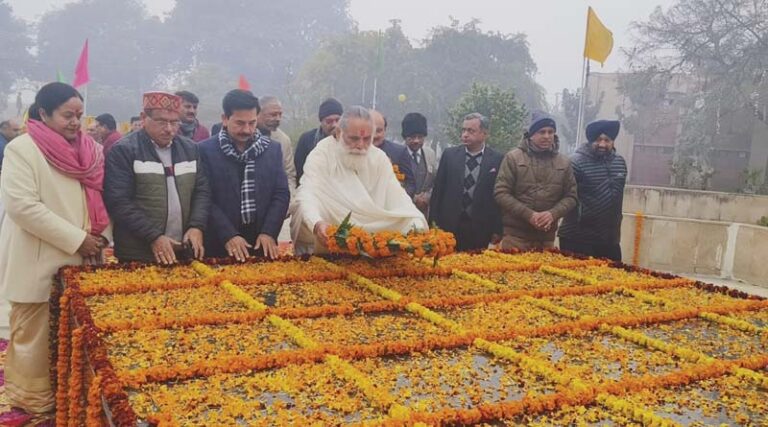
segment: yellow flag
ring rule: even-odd
[[[589,6],[588,13],[586,36],[584,55],[587,58],[594,60],[603,64],[611,52],[613,47],[613,39],[612,32],[606,28],[596,15],[593,9]]]

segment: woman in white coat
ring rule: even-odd
[[[54,408],[55,399],[49,378],[49,310],[48,303],[53,277],[60,267],[95,261],[108,241],[106,236],[109,221],[101,195],[104,171],[102,148],[80,130],[80,119],[83,113],[82,96],[72,87],[62,83],[48,83],[38,92],[29,114],[28,133],[17,137],[7,145],[0,178],[0,196],[7,212],[0,234],[0,285],[11,304],[10,323],[10,338],[5,367],[6,394],[11,404],[33,414],[49,412]]]

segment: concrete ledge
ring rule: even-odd
[[[695,219],[733,223],[756,224],[762,216],[768,215],[768,196],[690,190],[673,188],[636,186],[625,187],[623,211],[632,213],[640,211],[647,215]]]
[[[744,281],[762,287],[768,288],[768,228],[728,222],[649,215],[644,215],[643,226],[640,242],[639,262],[640,266],[656,270],[685,274],[715,276],[723,279]],[[624,262],[631,263],[634,255],[635,234],[637,218],[634,213],[625,212],[622,227],[622,247]]]

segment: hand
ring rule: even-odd
[[[193,249],[194,257],[197,259],[202,259],[204,255],[203,234],[201,230],[195,227],[188,229],[183,238],[183,242],[189,242]]]
[[[176,263],[177,259],[174,250],[174,245],[178,246],[182,244],[164,235],[162,235],[154,240],[151,245],[153,253],[157,262],[163,264],[168,265]]]
[[[101,236],[95,236],[91,234],[87,234],[84,240],[81,244],[77,251],[82,257],[91,257],[98,254],[100,250],[104,247],[104,243]]]
[[[320,221],[315,224],[313,232],[319,242],[325,246],[327,246],[326,242],[328,241],[327,231],[330,226],[330,224],[323,221]]]
[[[544,230],[545,231],[549,231],[555,224],[555,220],[553,216],[550,211],[544,211],[546,212],[542,212],[542,223],[541,225]]]
[[[548,231],[552,226],[554,222],[554,219],[552,215],[548,210],[543,212],[537,212],[532,216],[531,220],[534,226],[538,229],[542,231]]]
[[[534,212],[529,219],[529,223],[536,229],[540,229],[539,223],[540,221],[541,213],[539,212]]]
[[[225,244],[225,248],[230,256],[234,256],[237,261],[241,262],[245,262],[249,255],[249,249],[253,245],[248,244],[246,240],[241,236],[237,235],[232,238]]]
[[[429,205],[429,198],[427,194],[425,193],[420,193],[414,196],[414,204],[421,210],[425,210]]]
[[[275,259],[279,256],[278,246],[274,239],[270,236],[266,234],[259,234],[256,240],[255,247],[254,245],[255,250],[262,248],[265,256],[271,259]]]

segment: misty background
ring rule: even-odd
[[[152,89],[190,89],[201,98],[201,120],[208,125],[218,117],[222,94],[236,85],[239,74],[245,75],[257,95],[276,94],[287,104],[287,127],[301,126],[324,96],[335,95],[345,103],[372,103],[373,80],[377,78],[377,100],[383,111],[394,119],[407,109],[424,111],[436,126],[447,110],[475,80],[512,88],[528,110],[553,106],[563,88],[574,90],[580,86],[586,10],[588,4],[596,8],[602,19],[615,33],[615,49],[602,71],[620,70],[626,61],[619,49],[630,45],[630,22],[646,18],[657,5],[669,4],[669,0],[651,2],[546,0],[538,2],[460,1],[303,1],[269,2],[227,1],[213,3],[196,0],[129,0],[37,1],[4,0],[19,29],[4,27],[14,34],[16,47],[3,55],[3,63],[18,62],[22,71],[16,74],[36,83],[55,79],[57,71],[70,79],[84,39],[90,39],[89,113],[110,111],[121,121],[138,112],[141,92]],[[471,43],[472,32],[484,35],[490,49],[508,50],[508,57],[493,70],[472,55],[473,45],[446,50],[435,44],[452,40],[446,29],[453,27]],[[337,81],[325,80],[335,62],[353,74]],[[21,88],[25,104],[33,94],[32,86]],[[379,55],[378,30],[384,32],[383,55]],[[34,58],[17,53],[24,43]],[[342,35],[360,35],[354,42]],[[366,37],[369,52],[362,52]],[[20,28],[27,40],[21,41]],[[465,71],[457,75],[452,68]]]
[[[444,1],[286,0],[280,2],[233,0],[0,0],[0,61],[0,117],[18,116],[31,102],[38,87],[61,74],[69,82],[85,39],[90,45],[90,82],[87,86],[87,115],[110,112],[121,122],[139,113],[142,93],[149,90],[192,90],[200,99],[199,119],[207,127],[220,120],[222,96],[244,75],[256,95],[277,95],[286,110],[282,127],[295,142],[299,133],[317,126],[317,107],[322,100],[333,95],[345,104],[374,104],[389,118],[388,137],[399,139],[401,118],[408,112],[419,111],[428,118],[431,143],[442,146],[458,142],[457,131],[462,115],[475,109],[491,116],[491,144],[505,151],[517,144],[532,110],[543,109],[555,115],[564,151],[574,150],[579,106],[587,7],[591,6],[613,34],[614,50],[604,65],[592,63],[584,111],[585,123],[595,118],[620,119],[624,126],[617,149],[628,159],[631,183],[746,192],[768,192],[768,0],[632,0]]]

